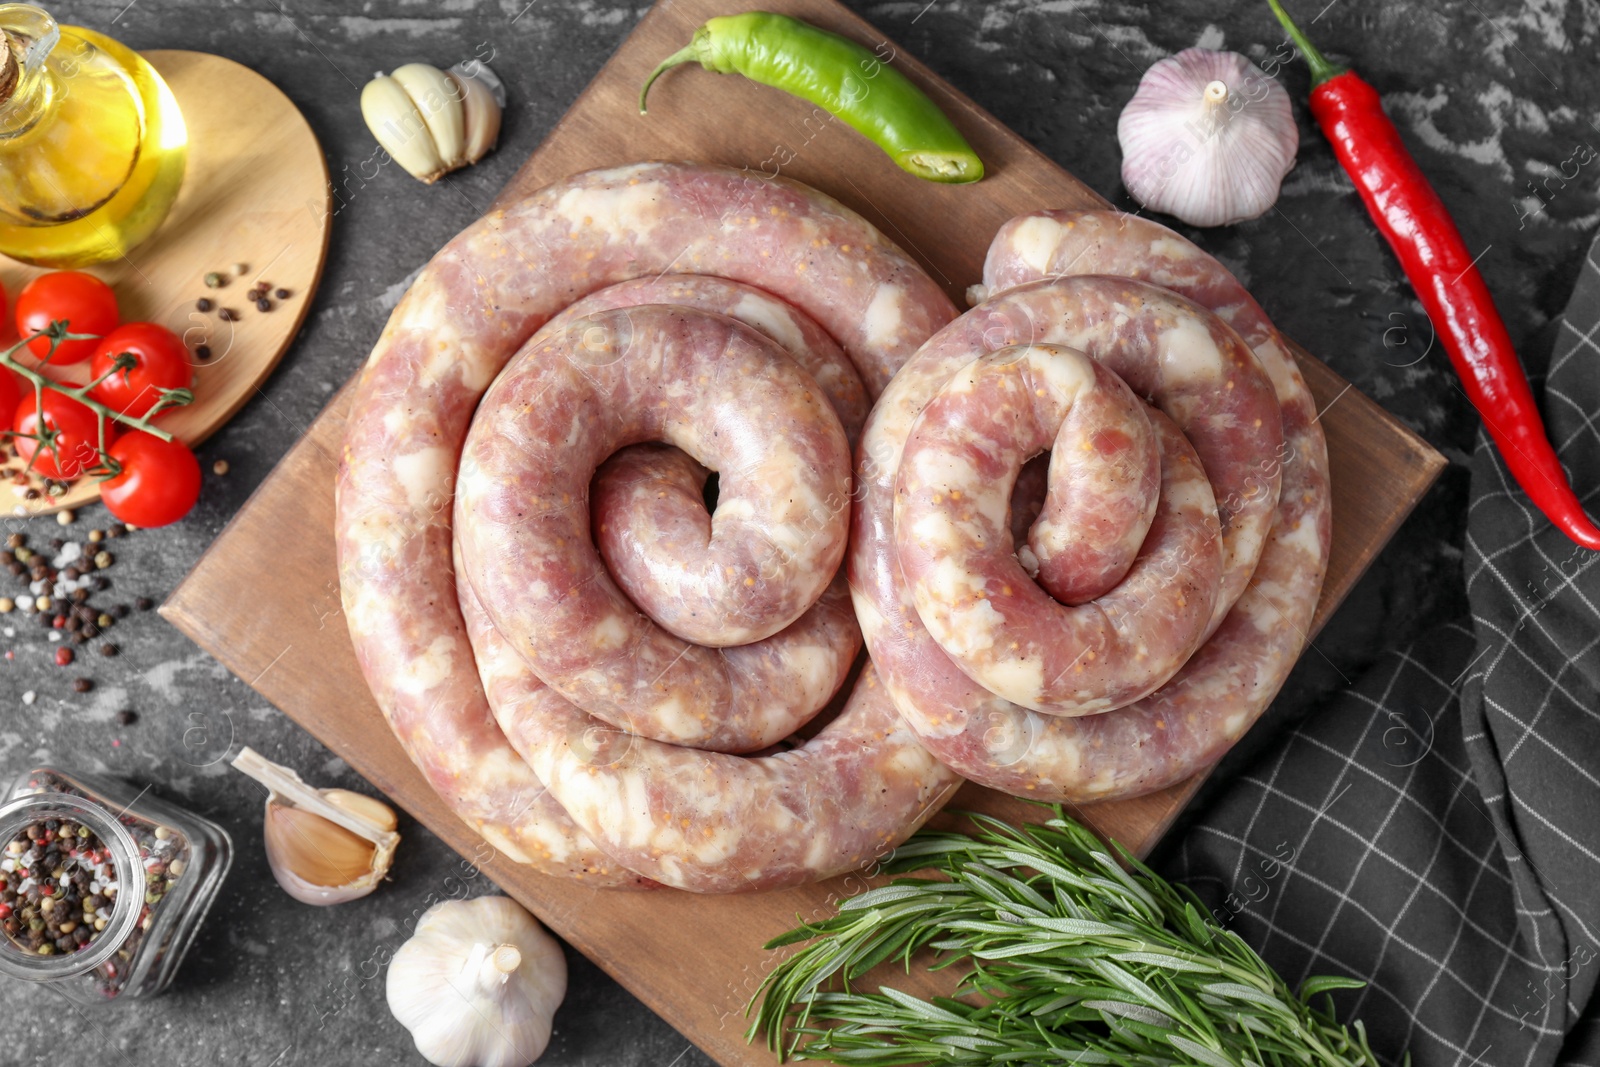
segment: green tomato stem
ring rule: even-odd
[[[160,403],[144,416],[134,417],[114,410],[89,396],[88,391],[115,371],[116,367],[95,381],[83,386],[73,386],[53,380],[22,364],[15,359],[15,354],[32,341],[41,337],[49,337],[51,341],[51,352],[41,361],[41,365],[48,363],[60,341],[70,336],[53,337],[46,331],[40,331],[27,338],[22,339],[0,353],[0,365],[9,368],[34,385],[36,409],[42,405],[43,391],[49,389],[68,396],[96,412],[100,419],[98,448],[103,462],[111,462],[105,441],[105,422],[109,420],[152,435],[167,443],[173,440],[172,434],[155,426],[151,421],[153,414],[165,409]],[[181,405],[175,403],[164,406],[168,408]]]

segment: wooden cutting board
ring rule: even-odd
[[[325,159],[314,133],[294,103],[266,77],[226,57],[184,50],[158,50],[143,54],[168,84],[181,109],[190,139],[184,184],[166,220],[151,238],[117,260],[87,268],[114,288],[123,322],[159,322],[180,336],[191,353],[204,344],[211,356],[193,359],[195,402],[161,416],[160,426],[193,447],[209,437],[253,397],[295,337],[309,309],[322,272],[331,228],[331,190]],[[84,476],[59,497],[26,498],[21,485],[1,499],[12,514],[33,515],[82,506],[100,497],[101,482]],[[44,270],[0,257],[0,280],[13,295]],[[289,292],[288,298],[271,297],[271,311],[259,312],[244,295],[258,281]],[[195,310],[200,296],[239,313],[232,322]],[[79,384],[89,380],[87,362],[45,373]],[[206,289],[203,280],[208,272],[220,272],[228,281],[221,289]],[[2,317],[0,344],[16,339],[10,317]],[[43,482],[35,475],[30,486],[42,490]],[[234,264],[247,268],[235,278]]]
[[[770,1065],[772,1055],[744,1044],[742,1009],[771,962],[760,943],[865,883],[860,875],[783,893],[712,899],[679,892],[607,893],[541,877],[505,860],[443,807],[394,742],[360,676],[340,612],[332,533],[334,483],[349,389],[336,398],[255,494],[162,609],[171,621],[464,855],[721,1064]],[[965,286],[979,279],[986,244],[1001,221],[1039,207],[1103,207],[1099,197],[832,0],[766,0],[765,6],[803,17],[879,49],[950,112],[987,163],[989,176],[979,185],[947,188],[907,176],[851,131],[800,102],[753,84],[687,67],[670,73],[655,86],[648,118],[636,111],[637,86],[659,59],[680,47],[705,18],[751,6],[734,0],[664,0],[652,9],[503,193],[501,204],[580,170],[648,158],[692,159],[780,171],[824,190],[858,210],[917,256],[960,302]],[[1320,628],[1445,464],[1444,458],[1303,350],[1296,349],[1322,412],[1334,474],[1334,541],[1330,571],[1316,618]],[[1197,788],[1198,779],[1148,797],[1084,808],[1079,814],[1097,829],[1145,853]],[[1021,803],[969,785],[953,804],[1021,818],[1031,814]],[[896,981],[908,989],[932,989],[920,975]]]

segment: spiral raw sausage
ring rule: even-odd
[[[1302,649],[1327,564],[1331,520],[1326,452],[1309,392],[1280,339],[1254,301],[1217,262],[1157,223],[1107,212],[1040,212],[1007,222],[990,248],[980,305],[930,341],[883,395],[864,433],[851,567],[853,591],[869,647],[898,707],[932,752],[970,778],[1020,796],[1081,801],[1140,795],[1181,780],[1217,759],[1264,710]],[[1166,684],[1132,705],[1078,719],[1041,715],[980,687],[932,640],[898,570],[892,484],[917,416],[956,371],[981,354],[1010,344],[1052,342],[1084,346],[1097,358],[1126,363],[1129,350],[1156,350],[1178,320],[1174,292],[1192,300],[1190,322],[1207,322],[1209,335],[1241,334],[1274,393],[1282,435],[1240,422],[1211,446],[1193,436],[1226,524],[1264,517],[1267,527],[1238,538],[1229,559],[1235,590],[1218,596],[1213,633]],[[1185,363],[1211,384],[1194,392],[1191,404],[1156,400],[1179,421],[1211,404],[1232,404],[1240,382],[1210,357],[1202,344],[1186,355],[1169,340],[1160,362]],[[1219,322],[1197,310],[1206,307],[1234,329],[1218,331]]]
[[[534,643],[563,635],[487,632],[473,605],[475,596],[503,597],[510,557],[468,537],[460,556],[481,585],[457,585],[452,558],[461,527],[452,528],[457,468],[474,408],[507,361],[567,333],[577,341],[606,314],[628,316],[599,305],[551,334],[532,337],[554,314],[607,286],[676,273],[713,274],[790,303],[839,343],[870,392],[879,391],[916,346],[955,313],[935,284],[866,222],[825,196],[787,181],[755,179],[726,168],[644,164],[575,176],[469,228],[435,257],[399,304],[363,371],[349,417],[337,498],[340,575],[347,621],[368,684],[406,750],[453,809],[506,853],[547,870],[607,884],[638,883],[640,875],[693,889],[757,888],[818,878],[860,862],[913,829],[959,781],[925,752],[894,716],[868,671],[839,719],[796,752],[753,759],[687,750],[618,732],[608,745],[571,746],[572,732],[608,731],[544,686],[526,668]],[[752,350],[768,347],[756,334],[702,311],[694,329],[720,329]],[[620,496],[646,477],[693,478],[647,462],[622,474]],[[618,745],[661,768],[645,794]],[[506,739],[509,731],[563,799],[559,806]],[[844,455],[838,422],[816,456],[827,467]],[[782,335],[786,325],[771,317],[748,325]],[[515,506],[479,483],[487,507]],[[530,695],[552,704],[545,714],[524,713]],[[844,604],[838,582],[815,605]],[[736,748],[766,739],[758,729],[730,742]],[[799,394],[814,409],[819,393],[802,383]],[[497,455],[490,432],[477,460]],[[655,725],[683,724],[663,712]],[[496,600],[508,621],[516,606]]]

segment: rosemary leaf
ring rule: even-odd
[[[1168,883],[1118,845],[1106,846],[1057,806],[1045,823],[1015,826],[984,815],[972,815],[973,834],[923,830],[886,859],[884,872],[902,877],[841,904],[836,914],[777,937],[769,948],[805,943],[772,970],[751,1002],[750,1041],[760,1037],[781,1056],[871,1067],[1092,1064],[1113,1067],[1291,1067],[1378,1067],[1360,1022],[1348,1028],[1335,1022],[1332,1006],[1312,1007],[1312,997],[1362,984],[1342,977],[1310,978],[1294,992],[1236,935],[1213,922],[1188,887]],[[905,963],[927,948],[929,969],[960,968],[959,996],[924,999],[886,986],[870,993],[849,984],[890,959]]]

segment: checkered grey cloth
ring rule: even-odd
[[[1247,773],[1227,787],[1169,855],[1165,872],[1190,884],[1293,985],[1312,973],[1355,976],[1371,983],[1364,990],[1336,995],[1341,1018],[1362,1017],[1384,1063],[1397,1063],[1408,1048],[1417,1067],[1600,1065],[1600,718],[1600,554],[1575,547],[1537,512],[1511,481],[1495,449],[1481,432],[1473,462],[1465,567],[1471,615],[1382,660],[1354,687],[1308,718]],[[1527,355],[1550,435],[1591,515],[1600,511],[1600,249],[1595,242],[1549,356]]]

